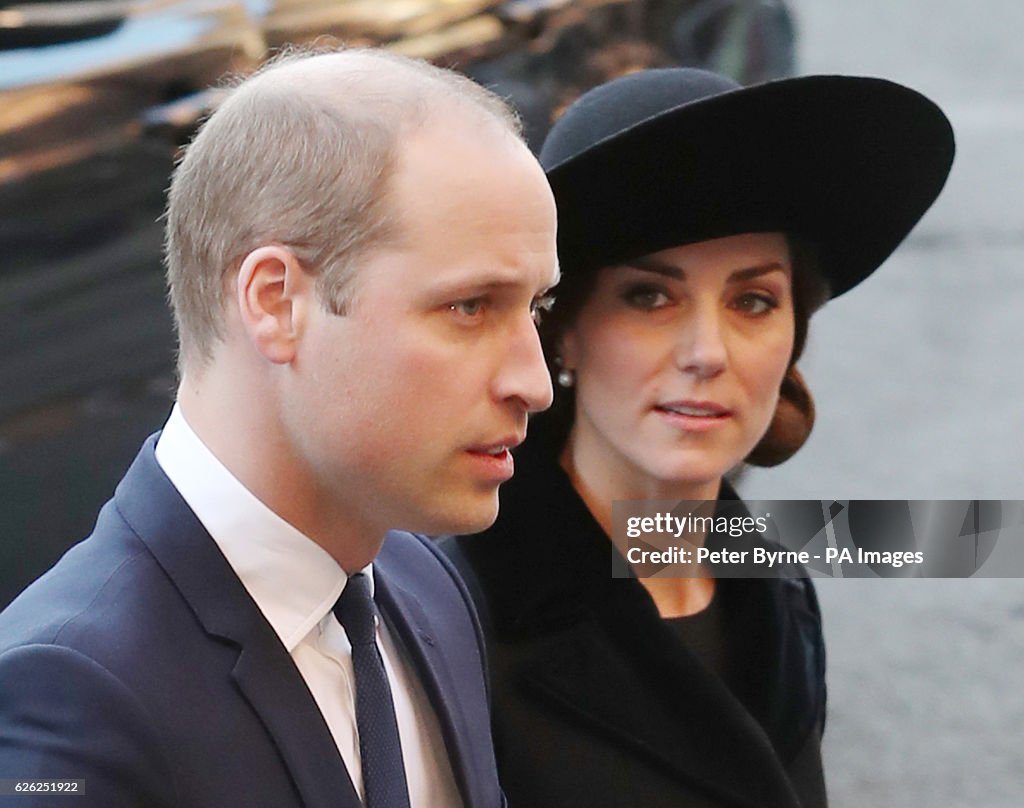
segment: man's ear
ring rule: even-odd
[[[242,325],[252,344],[269,361],[279,364],[289,363],[294,358],[297,340],[301,330],[306,307],[314,297],[315,278],[304,270],[296,256],[286,247],[279,245],[266,245],[253,250],[243,259],[236,278],[236,299]]]

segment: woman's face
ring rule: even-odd
[[[594,290],[560,344],[563,364],[576,372],[576,411],[570,446],[576,472],[586,478],[597,474],[624,497],[644,497],[659,489],[689,498],[713,498],[722,475],[746,456],[765,433],[772,418],[793,347],[794,331],[791,257],[782,233],[749,233],[669,249],[599,271]]]

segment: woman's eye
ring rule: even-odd
[[[481,296],[451,303],[447,308],[452,312],[465,317],[477,317],[483,312],[487,301]]]
[[[669,296],[662,290],[656,287],[646,286],[640,286],[627,289],[623,295],[624,302],[636,308],[646,310],[651,310],[663,307],[670,302]]]
[[[745,293],[737,298],[734,304],[735,308],[745,313],[753,315],[760,315],[765,314],[777,308],[779,304],[774,296],[764,293]]]
[[[536,325],[540,325],[544,313],[550,311],[555,301],[555,296],[547,294],[534,299],[531,304],[531,315]]]

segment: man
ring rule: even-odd
[[[24,782],[80,780],[78,806],[250,806],[499,806],[503,801],[495,775],[479,629],[463,587],[425,539],[389,527],[429,534],[481,530],[496,518],[498,486],[513,473],[509,448],[523,440],[528,412],[547,407],[552,396],[533,321],[557,275],[553,202],[544,177],[500,100],[456,74],[370,50],[287,57],[240,85],[203,127],[175,173],[169,196],[166,245],[169,287],[180,340],[178,401],[161,436],[147,442],[88,537],[0,615],[0,776]],[[52,793],[21,790],[17,805],[50,805]]]

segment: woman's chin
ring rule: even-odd
[[[717,497],[718,486],[724,474],[730,467],[722,467],[718,464],[690,465],[685,468],[673,467],[664,468],[651,475],[651,490],[663,490],[664,494],[654,498],[677,499],[712,499]]]

